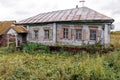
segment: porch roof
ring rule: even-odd
[[[27,33],[28,32],[27,29],[22,26],[12,26],[14,27],[10,27],[12,28],[18,33]]]
[[[0,35],[4,34],[8,31],[11,26],[12,25],[17,21],[0,21]]]
[[[8,32],[10,28],[12,28],[18,33],[27,33],[28,32],[27,29],[26,29],[22,26],[16,26],[13,24],[17,21],[0,21],[0,35],[6,34]]]

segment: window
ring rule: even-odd
[[[45,39],[49,39],[49,30],[44,30],[45,34]]]
[[[34,33],[35,39],[38,39],[38,30],[35,30]]]
[[[64,33],[63,37],[66,39],[68,39],[68,28],[64,28],[63,33]]]
[[[76,39],[80,40],[81,38],[82,40],[82,30],[80,29],[76,29]]]
[[[96,40],[96,30],[92,29],[94,30],[90,30],[90,40]]]

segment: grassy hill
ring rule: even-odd
[[[113,35],[112,33],[111,38],[111,42],[114,46],[117,49],[113,52],[109,52],[111,53],[101,55],[98,53],[90,54],[85,52],[74,54],[70,54],[67,52],[55,52],[51,53],[39,52],[25,53],[18,51],[13,52],[9,52],[7,48],[0,48],[0,80],[120,80],[120,41],[118,37],[120,37],[119,35]]]

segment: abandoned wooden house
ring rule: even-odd
[[[27,31],[24,27],[20,26],[16,26],[13,24],[17,21],[1,21],[0,24],[0,46],[8,46],[12,43],[15,43],[17,47],[19,41],[20,43],[21,41],[21,43],[26,41],[26,35]]]
[[[46,13],[42,13],[24,20],[21,21],[16,24],[18,25],[22,25],[27,28],[28,32],[27,37],[27,41],[29,42],[33,42],[45,44],[50,45],[59,44],[76,45],[90,44],[94,44],[97,42],[101,42],[99,43],[108,45],[110,42],[110,32],[112,25],[112,24],[114,21],[115,20],[102,14],[87,7],[79,7],[81,8],[76,8],[64,10],[60,10]]]

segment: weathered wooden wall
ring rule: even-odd
[[[48,25],[34,26],[30,26],[26,28],[29,30],[27,37],[27,41],[32,42],[40,43],[47,44],[53,44],[53,24],[48,24]],[[51,36],[52,34],[51,39],[45,40],[44,37],[44,29],[51,29],[52,32],[50,34]],[[35,39],[34,31],[37,30],[38,30],[38,39]]]
[[[102,26],[104,25],[82,25],[70,24],[68,25],[69,31],[69,35],[68,39],[64,39],[64,38],[60,36],[64,36],[62,34],[63,31],[61,30],[64,26],[65,28],[64,24],[58,24],[57,27],[57,42],[61,44],[70,44],[75,45],[90,44],[94,44],[94,43],[99,41],[98,38],[102,39],[103,41],[102,36],[103,38],[102,31],[103,33]],[[90,31],[89,31],[92,27],[89,26],[95,26],[96,28],[94,29],[97,29],[97,39],[96,41],[94,40],[90,40]],[[80,40],[76,40],[75,37],[76,37],[75,32],[76,29],[82,29],[82,39]],[[98,34],[99,34],[100,34],[99,37]],[[100,31],[100,33],[99,33],[98,32]]]
[[[110,30],[110,25],[106,24],[96,24],[98,25],[94,24],[71,24],[73,23],[65,24],[60,23],[58,24],[54,23],[52,24],[36,25],[28,25],[27,28],[29,32],[28,33],[27,37],[27,41],[32,42],[41,43],[49,45],[56,44],[56,43],[59,44],[64,44],[75,45],[90,44],[94,44],[97,41],[101,40],[101,44],[109,44],[110,42],[110,32],[109,34]],[[97,29],[97,39],[96,41],[94,40],[90,40],[90,29],[93,28]],[[80,40],[76,40],[75,37],[76,35],[74,34],[74,30],[78,28],[78,29],[82,29],[82,39]],[[69,31],[68,39],[64,39],[63,37],[63,33],[62,29],[65,27],[66,27],[70,30]],[[46,29],[50,29],[51,31],[50,35],[50,39],[44,39],[44,30]],[[36,30],[38,30],[38,39],[35,39],[34,32]]]

